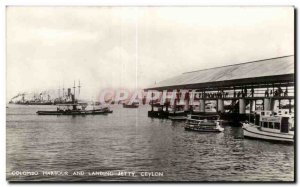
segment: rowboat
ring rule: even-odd
[[[139,103],[138,102],[134,102],[130,104],[128,103],[123,103],[123,108],[138,108],[139,107]]]

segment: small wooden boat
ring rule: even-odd
[[[138,108],[139,106],[139,102],[134,102],[130,104],[127,103],[123,103],[123,108]]]
[[[217,115],[209,115],[211,116],[205,115],[188,115],[186,122],[185,129],[185,130],[203,132],[223,132],[224,130],[225,129],[221,127],[220,124],[219,116]]]
[[[255,122],[253,123],[245,122],[241,123],[243,124],[243,129],[244,137],[270,141],[272,141],[284,143],[293,143],[294,141],[294,131],[291,130],[291,125],[289,122],[289,117],[283,116],[275,116],[271,114],[271,116],[269,111],[263,111],[258,114],[256,114],[260,116],[255,118]]]

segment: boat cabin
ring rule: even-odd
[[[57,107],[57,111],[78,111],[85,110],[87,106],[87,103],[76,103],[72,104],[58,104]]]
[[[190,125],[201,125],[201,126],[205,125],[212,126],[216,126],[216,123],[218,119],[219,121],[219,116],[217,115],[211,115],[207,116],[203,115],[188,115],[188,117],[186,123]]]
[[[273,116],[274,114],[274,112],[269,110],[257,110],[259,111],[255,111],[255,114],[262,116]]]
[[[188,116],[185,127],[186,130],[190,130],[202,132],[222,132],[224,129],[219,126],[219,116],[217,115],[188,115]]]
[[[270,132],[279,133],[289,133],[291,127],[290,126],[289,119],[288,117],[278,116],[261,116],[260,125],[261,130]]]
[[[280,109],[277,111],[277,115],[290,115],[289,109]]]
[[[198,120],[218,120],[219,118],[219,116],[217,115],[189,115],[189,119]]]

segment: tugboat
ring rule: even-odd
[[[279,142],[284,143],[293,143],[294,141],[294,131],[292,131],[292,127],[290,122],[289,121],[289,117],[283,116],[277,115],[279,116],[273,115],[272,111],[257,111],[254,123],[247,122],[243,122],[243,129],[244,137],[249,138],[259,139],[263,140]]]
[[[36,113],[39,115],[90,115],[105,114],[112,113],[112,109],[111,111],[108,107],[99,108],[101,109],[96,109],[86,110],[86,107],[89,105],[86,103],[79,103],[78,100],[75,99],[75,81],[74,84],[74,94],[71,93],[71,88],[68,89],[68,93],[67,95],[70,99],[71,97],[71,101],[64,104],[59,104],[55,105],[58,106],[56,111],[37,111]]]
[[[223,132],[224,130],[225,129],[221,127],[220,124],[221,121],[219,119],[221,118],[217,115],[188,115],[185,126],[185,130],[203,132]]]
[[[59,104],[56,111],[37,111],[37,114],[40,115],[87,115],[92,114],[90,115],[105,114],[112,113],[112,109],[111,111],[108,107],[100,108],[102,109],[97,109],[87,110],[85,109],[87,105],[86,103],[75,103],[73,104]]]

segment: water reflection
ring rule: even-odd
[[[175,122],[165,119],[147,118],[147,107],[141,107],[137,109],[126,109],[116,105],[113,115],[99,116],[41,116],[35,115],[36,107],[16,106],[7,108],[7,178],[11,180],[95,180],[99,181],[120,180],[147,181],[151,180],[168,181],[262,181],[293,180],[294,174],[294,153],[293,146],[284,145],[255,140],[243,139],[242,128],[224,124],[224,133],[201,133],[183,130],[184,122]],[[139,176],[133,177],[126,176],[122,177],[116,176],[110,177],[88,176],[12,176],[11,172],[17,170],[35,170],[39,171],[52,170],[65,170],[71,172],[80,170],[87,171],[159,171],[164,172],[164,177],[143,177]]]

